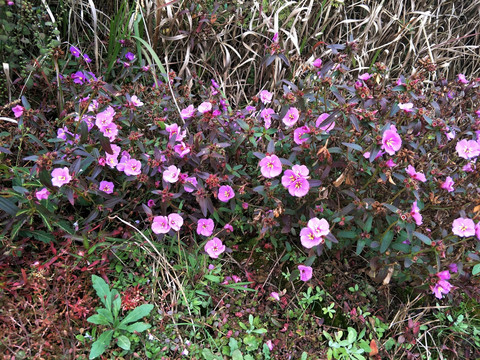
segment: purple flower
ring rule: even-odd
[[[174,146],[174,149],[177,154],[181,157],[183,157],[187,154],[190,153],[190,148],[182,141],[181,143]]]
[[[23,109],[25,108],[19,105],[18,105],[12,108],[13,113],[14,111],[14,115],[17,119],[18,118],[22,116],[25,109]]]
[[[313,270],[310,266],[300,265],[298,265],[298,269],[300,272],[300,279],[305,282],[311,279],[312,278]]]
[[[231,224],[226,224],[224,227],[225,230],[229,233],[233,232],[233,228]]]
[[[422,216],[419,211],[421,211],[420,210],[417,205],[417,200],[415,200],[412,205],[412,208],[410,213],[412,217],[415,221],[417,226],[419,226],[423,224],[423,220]]]
[[[201,114],[204,114],[211,111],[212,109],[212,104],[209,102],[204,102],[199,105],[198,110]]]
[[[62,186],[69,183],[70,182],[72,178],[69,173],[69,169],[66,167],[62,168],[64,169],[58,168],[54,169],[51,173],[53,186],[61,187]]]
[[[321,68],[322,66],[322,60],[319,58],[318,58],[314,60],[312,64],[313,66],[317,68]]]
[[[98,128],[101,129],[106,126],[113,122],[113,120],[115,115],[115,111],[112,106],[108,106],[105,110],[97,114],[95,123]]]
[[[165,130],[169,133],[169,139],[172,139],[170,138],[175,137],[175,141],[182,141],[186,134],[186,131],[182,132],[180,127],[175,123],[174,124],[165,126]]]
[[[235,196],[234,190],[233,190],[231,186],[227,185],[226,185],[219,187],[218,198],[219,200],[223,202],[227,202]]]
[[[456,150],[459,156],[465,159],[471,159],[476,157],[480,155],[480,146],[476,141],[463,139],[463,140],[457,142],[456,146]]]
[[[182,216],[176,213],[173,213],[168,215],[168,222],[171,228],[175,231],[179,231],[184,222]]]
[[[439,280],[434,287],[430,286],[430,288],[435,295],[438,299],[442,299],[443,295],[444,295],[450,292],[450,291],[453,287],[448,281],[444,280]]]
[[[294,107],[290,107],[286,114],[282,120],[284,124],[288,127],[294,126],[297,121],[298,121],[299,117],[299,110]]]
[[[460,73],[460,74],[457,75],[458,79],[459,82],[463,84],[468,84],[469,81],[466,79],[465,75]]]
[[[83,58],[86,63],[91,63],[92,61],[92,60],[86,53],[85,55],[84,53]]]
[[[271,292],[270,297],[271,297],[276,300],[279,301],[280,301],[280,297],[278,293],[276,292]],[[273,346],[272,347],[273,349]]]
[[[382,140],[382,147],[389,155],[393,155],[401,148],[402,142],[401,138],[400,137],[397,132],[397,129],[392,124],[390,128],[383,133]]]
[[[309,181],[304,178],[297,178],[297,180],[291,185],[288,188],[290,195],[298,197],[302,197],[306,195],[308,193],[309,189]]]
[[[280,159],[275,155],[269,155],[271,156],[267,156],[261,160],[260,160],[259,164],[262,175],[267,178],[273,178],[281,174],[282,170],[282,165]]]
[[[38,200],[46,200],[50,194],[50,193],[47,188],[44,188],[36,192],[35,195]]]
[[[103,181],[101,181],[99,186],[99,190],[100,190],[108,194],[114,193],[113,192],[114,186],[113,182]]]
[[[71,79],[72,78],[74,83],[81,85],[83,85],[86,79],[85,75],[82,71],[78,71],[71,75]]]
[[[459,272],[458,271],[458,267],[456,263],[451,263],[448,267],[450,272],[455,273]]]
[[[70,51],[72,55],[76,58],[80,58],[78,57],[82,54],[81,53],[78,48],[74,47],[75,46],[70,46]]]
[[[193,117],[195,114],[195,108],[193,105],[189,105],[187,108],[181,110],[181,118],[183,119],[187,119]]]
[[[207,237],[211,235],[213,232],[214,227],[214,223],[212,219],[199,219],[197,223],[197,234],[202,235]]]
[[[420,172],[416,172],[415,168],[411,165],[409,165],[406,169],[407,174],[413,179],[422,182],[426,182],[426,178],[424,174]]]
[[[322,123],[324,121],[331,115],[327,113],[323,113],[317,118],[316,123],[316,127],[319,128],[327,133],[334,129],[335,125],[335,122],[333,121],[330,123],[326,125],[320,126]]]
[[[187,177],[185,180],[184,186],[184,190],[189,193],[193,192],[195,190],[196,186],[198,183],[196,178],[194,177]]]
[[[165,234],[169,232],[171,228],[169,223],[169,219],[165,216],[155,216],[153,220],[152,225],[151,227],[153,232],[156,234]]]
[[[219,88],[219,86],[217,82],[213,79],[211,79],[212,86],[217,89]]]
[[[392,168],[398,165],[396,164],[395,163],[392,159],[390,159],[386,162],[386,166],[390,168]]]
[[[141,172],[141,166],[142,166],[140,161],[133,159],[131,159],[127,161],[124,166],[124,173],[128,176],[135,176],[140,174]]]
[[[309,138],[302,135],[310,133],[311,129],[307,126],[305,125],[301,127],[296,129],[294,132],[294,142],[298,145],[300,145],[308,140],[308,139]]]
[[[180,173],[180,169],[173,165],[172,165],[163,171],[163,180],[170,183],[174,183],[178,181]]]
[[[452,277],[451,276],[448,270],[444,270],[444,271],[436,273],[436,275],[439,279],[440,280],[448,280]]]
[[[147,202],[147,206],[151,208],[155,206],[155,203],[153,199],[149,199]]]
[[[447,190],[449,192],[453,192],[454,190],[454,186],[453,188],[454,183],[453,179],[449,176],[448,176],[445,181],[445,182],[442,183],[441,188]]]
[[[262,90],[259,94],[260,99],[262,103],[266,105],[267,104],[271,102],[273,98],[273,94],[266,90]]]
[[[475,227],[475,234],[477,238],[477,240],[479,240],[480,242],[480,222],[476,224]]]
[[[215,237],[214,238],[207,242],[205,245],[204,249],[210,257],[216,259],[220,254],[224,252],[226,248],[225,246],[219,238]]]
[[[365,81],[369,80],[372,76],[368,73],[365,73],[360,75],[357,77],[361,80]]]
[[[133,61],[135,59],[135,55],[133,53],[129,52],[128,51],[125,55],[125,58],[129,61]]]
[[[458,218],[453,221],[452,226],[452,233],[460,237],[468,237],[473,236],[476,234],[475,229],[475,224],[473,220],[468,218]]]
[[[271,124],[271,115],[275,113],[275,111],[271,108],[266,108],[261,111],[260,115],[263,119],[265,123],[265,128],[268,129],[270,128]]]

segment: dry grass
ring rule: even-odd
[[[245,102],[263,87],[273,87],[276,82],[284,77],[301,72],[299,68],[314,57],[326,57],[330,51],[320,44],[344,43],[355,40],[358,44],[358,51],[355,55],[356,71],[366,71],[377,61],[383,61],[391,71],[391,76],[396,77],[399,73],[408,74],[416,68],[420,59],[429,58],[440,67],[438,74],[452,79],[457,73],[463,73],[470,77],[479,77],[480,65],[480,33],[473,24],[480,24],[480,0],[473,0],[468,2],[448,0],[421,1],[371,0],[306,0],[294,1],[274,0],[237,1],[215,5],[211,1],[169,0],[136,0],[129,2],[129,9],[135,9],[135,16],[143,16],[148,42],[162,60],[168,58],[168,67],[187,79],[195,73],[207,81],[212,77],[219,83],[233,105]],[[97,56],[101,58],[106,49],[101,44],[108,34],[109,22],[108,14],[113,15],[120,6],[121,0],[102,2],[97,9],[91,0],[69,0],[72,33],[82,37],[87,35]],[[287,68],[279,59],[267,68],[261,65],[265,55],[265,47],[278,31],[282,48],[292,64],[292,68]],[[92,17],[95,8],[97,15]]]

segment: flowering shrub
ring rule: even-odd
[[[477,119],[479,82],[475,80],[437,83],[426,87],[427,67],[393,84],[380,81],[387,71],[381,64],[356,79],[349,74],[345,56],[332,46],[332,59],[315,60],[308,73],[295,84],[285,79],[275,93],[264,90],[245,107],[233,111],[213,80],[211,85],[194,82],[195,95],[171,72],[147,87],[138,83],[121,86],[104,83],[98,75],[76,68],[63,75],[60,87],[70,100],[55,123],[53,109],[42,107],[33,110],[26,99],[11,112],[19,121],[2,150],[4,180],[0,208],[11,216],[3,218],[4,232],[13,238],[26,235],[24,224],[42,221],[39,230],[69,236],[105,236],[115,231],[115,225],[108,217],[113,214],[137,223],[139,228],[158,241],[173,241],[177,235],[201,245],[210,257],[217,258],[246,237],[262,239],[278,247],[296,245],[304,248],[294,260],[293,275],[307,282],[315,274],[311,266],[324,249],[353,247],[357,253],[374,259],[372,272],[391,266],[398,280],[412,280],[427,290],[430,286],[437,297],[451,290],[437,274],[456,258],[467,268],[480,260],[473,216],[479,209],[477,158],[480,152],[477,136],[480,124]],[[136,55],[126,50],[117,65],[121,78],[148,78],[142,65],[136,63]],[[23,141],[28,143],[15,157],[11,151]],[[70,56],[86,56],[72,49]]]

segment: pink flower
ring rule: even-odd
[[[413,110],[413,104],[411,103],[404,103],[406,104],[399,103],[398,106],[400,109],[405,111],[406,112],[412,112]]]
[[[316,237],[314,231],[309,227],[304,227],[300,232],[300,237],[301,243],[304,247],[309,249],[315,246],[322,244],[324,241],[323,237]]]
[[[468,237],[473,236],[476,234],[475,229],[475,224],[473,220],[468,218],[458,218],[453,221],[452,226],[452,233],[460,237]]]
[[[136,95],[133,95],[130,100],[131,104],[135,106],[135,107],[139,107],[144,105],[144,103],[140,101]]]
[[[480,222],[476,224],[475,227],[475,234],[478,240],[480,241]]]
[[[477,157],[480,153],[480,146],[476,141],[463,139],[463,140],[457,142],[456,146],[456,150],[459,156],[465,159],[471,159]]]
[[[439,279],[440,280],[448,280],[452,277],[451,276],[448,270],[444,270],[444,271],[436,273],[436,275]]]
[[[430,286],[430,288],[435,295],[438,299],[442,299],[443,295],[445,295],[450,292],[453,287],[448,281],[444,280],[439,280],[434,287]]]
[[[151,208],[155,206],[155,203],[153,199],[149,199],[147,202],[147,206]]]
[[[97,114],[95,123],[99,129],[101,129],[106,126],[113,122],[113,120],[115,115],[115,111],[112,106],[108,106],[105,110]]]
[[[305,178],[308,176],[309,172],[308,168],[306,166],[302,165],[294,165],[291,170],[287,170],[285,171],[283,176],[282,177],[282,184],[285,188],[289,188],[292,184],[293,185],[298,178]]]
[[[271,102],[273,98],[273,94],[266,90],[262,90],[259,94],[260,99],[262,103],[266,105],[267,104]]]
[[[53,186],[61,187],[62,186],[69,183],[70,182],[72,178],[69,173],[69,169],[66,167],[62,168],[64,169],[58,168],[54,169],[51,173]]]
[[[233,232],[233,228],[231,224],[226,224],[224,227],[225,230],[229,233]]]
[[[115,139],[118,134],[118,128],[116,124],[112,122],[112,123],[109,124],[100,129],[101,130],[104,136],[110,139],[110,141],[116,140]]]
[[[458,267],[456,263],[451,263],[448,267],[450,272],[455,273],[459,272],[458,271]]]
[[[190,148],[182,141],[181,143],[174,146],[174,149],[177,154],[179,154],[180,157],[184,157],[186,154],[190,153]]]
[[[274,298],[275,300],[280,301],[280,297],[278,293],[276,292],[271,292],[270,297]]]
[[[454,139],[455,137],[455,131],[451,130],[453,131],[445,132],[446,137],[448,141]]]
[[[390,159],[386,162],[386,166],[390,168],[392,168],[396,166],[397,166],[392,159]]]
[[[465,75],[460,73],[460,74],[457,75],[458,79],[459,82],[463,84],[468,84],[469,81],[466,79]]]
[[[415,221],[417,226],[419,226],[423,224],[423,220],[422,216],[419,211],[421,211],[420,210],[417,205],[417,200],[415,200],[412,205],[412,208],[410,213],[412,217]]]
[[[184,190],[189,193],[193,192],[194,191],[196,186],[198,183],[196,178],[194,177],[187,177],[185,180],[184,186]]]
[[[454,190],[454,186],[453,188],[454,183],[453,179],[449,176],[448,176],[445,181],[445,182],[442,183],[441,188],[447,190],[449,192],[453,192]]]
[[[113,144],[110,144],[112,151],[113,149],[113,154],[110,154],[106,153],[106,164],[110,166],[108,167],[114,168],[118,163],[118,156],[121,150],[122,149],[118,146]]]
[[[170,224],[169,223],[169,219],[165,216],[155,216],[153,220],[152,225],[151,227],[153,232],[156,234],[165,234],[169,232],[171,228]]]
[[[275,112],[273,109],[269,108],[264,108],[260,114],[261,116],[264,120],[266,129],[269,129],[271,125],[271,115],[275,113]]]
[[[283,119],[282,120],[284,124],[288,127],[294,126],[297,121],[298,121],[299,117],[299,110],[294,107],[290,107]]]
[[[203,102],[203,103],[199,105],[198,110],[201,114],[204,114],[212,110],[212,104],[209,102]]]
[[[426,182],[426,178],[424,174],[420,172],[416,172],[415,168],[411,165],[409,165],[406,169],[407,174],[413,179],[422,182]]]
[[[270,351],[272,351],[274,347],[272,340],[268,340],[267,339],[266,344]]]
[[[307,126],[305,125],[301,127],[296,129],[294,132],[294,142],[298,145],[299,145],[308,140],[308,137],[302,136],[305,134],[310,133],[311,129]]]
[[[462,167],[462,170],[466,172],[473,172],[476,167],[474,162],[470,162],[468,163]]]
[[[325,219],[319,219],[315,217],[315,218],[310,219],[307,224],[308,228],[310,228],[313,232],[313,233],[316,238],[323,237],[329,234],[330,232],[330,227],[328,223]]]
[[[180,169],[173,165],[170,165],[163,173],[163,180],[170,183],[174,183],[178,181],[180,173]]]
[[[275,155],[269,155],[271,156],[267,156],[261,160],[260,160],[259,164],[262,175],[266,178],[273,178],[281,174],[282,170],[282,165],[280,159]]]
[[[189,105],[188,107],[182,110],[181,111],[181,118],[183,119],[187,119],[193,117],[195,113],[195,108],[193,105]]]
[[[372,76],[368,73],[365,73],[361,75],[360,74],[358,78],[361,80],[365,81],[369,80]]]
[[[18,105],[12,108],[13,113],[14,111],[14,115],[17,119],[18,118],[22,116],[25,109],[23,109],[25,108],[19,105]]]
[[[103,181],[101,181],[99,186],[99,190],[104,192],[108,194],[114,193],[113,192],[114,186],[113,182]]]
[[[327,133],[334,129],[335,125],[335,123],[334,121],[326,125],[320,126],[322,123],[324,121],[331,115],[327,113],[323,113],[317,118],[316,123],[316,127],[319,128]]]
[[[173,213],[168,215],[168,223],[171,228],[175,231],[179,231],[184,222],[182,216],[176,213]]]
[[[382,142],[383,146],[382,147],[389,155],[393,155],[401,148],[402,142],[402,141],[396,130],[395,126],[391,125],[390,129],[385,131],[383,134],[382,138]]]
[[[291,196],[302,197],[304,196],[308,193],[309,189],[309,181],[304,178],[298,178],[292,185],[288,187],[288,190]]]
[[[181,129],[175,122],[174,124],[165,126],[165,130],[169,133],[169,139],[170,139],[175,136],[175,141],[180,141],[183,139],[177,139],[178,134],[180,133]]]
[[[300,265],[298,265],[298,269],[300,272],[300,279],[305,282],[311,279],[312,278],[313,270],[310,266]]]
[[[140,161],[133,159],[131,159],[127,161],[124,166],[124,173],[128,176],[135,176],[140,174],[141,172],[141,166],[142,166]]]
[[[50,193],[47,188],[44,188],[36,192],[35,195],[38,200],[46,200],[50,194]]]
[[[126,151],[123,151],[122,154],[121,158],[117,165],[116,166],[117,170],[121,171],[125,171],[124,170],[127,163],[131,158],[130,154]]]
[[[317,68],[321,68],[322,64],[322,60],[319,58],[315,59],[313,62],[313,66]]]
[[[211,235],[213,232],[214,227],[214,223],[212,219],[199,219],[197,223],[197,234],[202,235],[207,237]]]
[[[227,185],[224,185],[220,187],[218,193],[218,199],[223,202],[227,202],[235,196],[234,190],[233,190],[231,186]]]
[[[216,259],[220,254],[224,252],[226,248],[225,246],[219,238],[215,237],[214,238],[206,243],[204,248],[205,252],[207,252],[210,257]]]

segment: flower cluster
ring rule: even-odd
[[[290,195],[298,197],[303,197],[308,193],[310,186],[308,180],[309,176],[309,172],[308,168],[304,165],[294,165],[291,170],[286,170],[283,175],[281,180],[284,187],[289,191]]]
[[[155,216],[151,225],[152,231],[156,234],[165,234],[172,230],[178,232],[182,226],[184,221],[182,216],[176,213],[172,213],[167,216]]]
[[[309,220],[306,227],[302,228],[300,234],[300,238],[302,245],[306,248],[311,248],[318,245],[322,244],[326,241],[324,237],[330,233],[330,227],[328,223],[325,219],[319,219],[315,217]]]
[[[442,299],[443,295],[445,295],[449,293],[453,287],[448,281],[451,277],[450,271],[446,270],[445,271],[439,272],[436,275],[438,279],[435,285],[434,286],[430,286],[431,291],[433,292],[436,298],[441,299]]]

